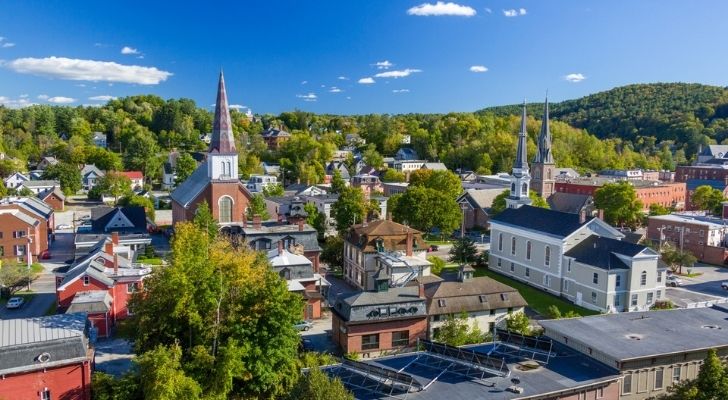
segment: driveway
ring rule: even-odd
[[[310,330],[301,332],[301,336],[312,341],[313,351],[335,354],[339,353],[338,347],[333,342],[331,336],[332,322],[331,313],[329,312],[322,313],[322,318],[312,321],[314,326]]]
[[[102,372],[118,377],[129,371],[132,366],[132,360],[134,356],[131,342],[124,339],[99,339],[95,344],[95,370]]]

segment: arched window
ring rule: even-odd
[[[552,179],[552,170],[549,169],[547,172],[548,179]]]
[[[527,241],[526,248],[526,259],[529,260],[531,259],[531,242],[529,241]]]
[[[646,271],[642,271],[641,273],[640,280],[640,284],[641,286],[645,286],[647,282],[647,273]]]
[[[524,182],[522,185],[522,195],[527,196],[528,196],[528,184]]]
[[[218,219],[220,223],[228,223],[232,222],[232,207],[233,203],[231,197],[225,196],[220,198],[218,203],[219,209],[219,217]]]
[[[534,172],[534,178],[536,179],[540,178],[541,174],[539,169],[535,169]]]
[[[511,254],[514,255],[516,254],[516,240],[515,236],[513,236],[511,242]]]
[[[546,246],[545,249],[545,258],[544,262],[545,266],[549,266],[550,265],[551,251],[549,246]]]
[[[498,243],[498,250],[501,251],[503,250],[503,234],[501,233],[499,234]]]
[[[511,193],[514,194],[515,192],[515,187],[516,189],[515,183],[512,183],[511,186]]]

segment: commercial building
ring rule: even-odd
[[[314,273],[319,273],[321,247],[317,244],[317,231],[300,218],[294,223],[289,223],[273,221],[261,221],[260,216],[254,216],[252,223],[244,222],[243,227],[233,227],[221,228],[223,232],[235,240],[246,243],[252,250],[269,251],[277,248],[278,243],[282,241],[285,249],[296,249],[297,254],[302,254],[312,262]]]
[[[647,212],[652,204],[657,204],[664,207],[680,210],[685,209],[686,199],[686,184],[683,182],[664,182],[658,181],[636,180],[629,179],[627,181],[634,186],[637,197],[642,203],[643,207],[643,211]],[[584,177],[572,179],[560,180],[556,181],[556,192],[568,193],[594,196],[595,192],[605,184],[617,182],[619,179],[600,177]]]
[[[366,199],[370,198],[373,194],[384,191],[378,176],[367,174],[359,174],[352,177],[351,182],[351,186],[359,188],[363,191]]]
[[[671,214],[673,215],[650,216],[648,220],[647,237],[658,245],[669,244],[676,248],[690,252],[700,261],[708,263],[722,265],[728,260],[727,238],[728,232],[728,226],[723,219],[698,215],[682,214]]]

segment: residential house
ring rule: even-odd
[[[667,393],[668,389],[680,382],[696,378],[709,349],[715,349],[720,357],[724,359],[728,356],[728,310],[714,306],[706,308],[652,311],[624,314],[610,314],[568,319],[538,321],[544,329],[544,334],[553,340],[617,370],[620,376],[618,397],[609,397],[621,400],[642,400],[658,398]]]
[[[167,190],[172,190],[176,183],[177,175],[175,170],[173,166],[170,162],[166,162],[163,164],[162,179],[162,189]]]
[[[696,165],[700,165],[705,163],[714,159],[721,159],[725,158],[728,154],[728,145],[708,145],[699,149],[696,159]]]
[[[456,200],[463,211],[465,229],[469,230],[474,228],[487,229],[490,213],[490,209],[495,198],[507,189],[503,187],[498,187],[493,189],[466,189],[464,193]]]
[[[491,219],[491,248],[489,254],[489,263],[491,270],[521,281],[546,292],[563,297],[581,306],[600,311],[618,312],[649,309],[655,302],[663,298],[665,285],[665,271],[658,267],[659,254],[649,248],[620,240],[624,235],[600,219],[524,205],[519,208],[508,208]]]
[[[125,176],[130,179],[131,183],[131,189],[134,191],[139,191],[143,190],[144,186],[144,176],[142,171],[124,171],[119,173],[120,175]]]
[[[334,203],[338,200],[339,194],[323,194],[325,195],[305,196],[301,196],[306,203],[310,203],[315,205],[319,213],[323,213],[326,218],[327,231],[331,233],[335,233],[336,225],[335,221],[331,215],[331,208]]]
[[[268,251],[276,248],[277,244],[282,241],[285,249],[295,249],[311,261],[315,273],[319,273],[321,247],[320,249],[317,239],[317,231],[299,218],[295,224],[280,223],[276,221],[270,221],[262,222],[259,216],[254,216],[251,224],[246,223],[243,227],[231,227],[228,229],[223,229],[223,232],[244,241],[252,250]]]
[[[723,265],[728,259],[728,227],[723,219],[713,217],[685,214],[671,214],[673,215],[650,216],[648,219],[647,236],[652,242],[661,246],[668,244],[675,248],[682,249],[691,253],[700,261],[712,264]]]
[[[3,180],[6,188],[11,189],[19,189],[23,182],[30,181],[30,178],[26,175],[22,173],[18,172],[14,172],[14,173],[10,175]]]
[[[105,172],[101,170],[92,164],[87,164],[83,166],[81,172],[82,186],[84,190],[89,190],[93,189],[101,178],[105,176]]]
[[[407,179],[411,173],[422,168],[426,161],[420,160],[397,160],[393,162],[392,167],[393,168],[398,171],[404,173]]]
[[[424,162],[421,168],[422,169],[427,169],[435,171],[447,171],[448,169],[445,165],[444,163],[438,162]]]
[[[132,294],[143,287],[143,281],[152,271],[151,266],[133,262],[135,251],[130,247],[122,244],[119,233],[114,232],[111,236],[100,239],[86,255],[76,260],[73,265],[57,268],[54,272],[56,279],[56,291],[58,308],[67,312],[83,311],[87,313],[92,326],[100,337],[109,336],[117,322],[129,316],[128,302]]]
[[[28,177],[32,180],[42,180],[44,172],[43,170],[32,170],[28,173]]]
[[[0,386],[0,394],[6,399],[66,399],[91,400],[91,378],[94,362],[94,350],[91,345],[86,327],[87,319],[83,313],[56,315],[32,318],[6,319],[0,320],[0,365],[0,375],[2,379]]]
[[[351,178],[351,186],[360,188],[363,192],[366,198],[370,198],[373,194],[382,192],[383,188],[378,176],[373,175],[369,175],[359,174],[361,175],[356,175]]]
[[[21,183],[21,189],[25,188],[29,190],[36,195],[44,191],[51,189],[55,187],[60,187],[60,182],[56,180],[32,180],[26,181]]]
[[[263,139],[267,145],[269,150],[274,151],[278,151],[284,143],[292,137],[290,133],[279,128],[271,127],[260,133]]]
[[[52,208],[57,211],[63,211],[65,207],[65,196],[59,187],[53,187],[55,188],[45,190],[45,191],[38,193],[37,197],[41,200],[47,204]]]
[[[40,170],[44,170],[51,166],[58,164],[59,161],[56,158],[52,156],[44,156],[37,165],[36,169]]]
[[[280,175],[281,171],[280,169],[280,165],[274,164],[269,164],[265,162],[262,162],[261,165],[264,175],[273,175],[277,176]]]
[[[103,148],[107,148],[107,136],[105,133],[101,132],[94,132],[93,135],[93,141],[95,146]]]
[[[348,146],[361,146],[365,144],[366,144],[366,140],[362,138],[357,134],[353,133],[350,133],[345,135],[345,141]]]
[[[417,153],[413,148],[407,147],[402,147],[396,152],[395,156],[395,160],[403,161],[418,160],[419,158],[418,154]]]
[[[343,270],[344,280],[357,287],[364,290],[375,290],[375,276],[382,268],[382,258],[386,258],[388,254],[399,252],[408,257],[413,256],[426,261],[427,247],[420,232],[390,220],[377,220],[373,222],[353,225],[346,234],[344,242],[344,261]],[[429,275],[429,268],[421,273]],[[391,275],[390,271],[383,271],[387,273]]]
[[[48,238],[47,234],[46,221],[23,210],[15,209],[0,209],[0,244],[0,257],[5,260],[13,260],[30,265],[31,263],[39,261],[44,253],[48,251]]]
[[[346,161],[349,157],[353,157],[353,154],[351,150],[335,150],[333,155],[332,158],[333,161]]]
[[[306,303],[303,318],[308,320],[321,318],[321,305],[323,297],[323,291],[324,287],[328,286],[328,282],[319,274],[314,272],[313,265],[311,261],[303,255],[298,252],[295,248],[289,249],[284,248],[283,242],[278,242],[278,248],[268,252],[268,259],[274,271],[283,279],[287,281],[289,291],[298,293],[302,296]]]
[[[508,316],[514,313],[523,312],[527,303],[517,290],[513,288],[488,277],[473,277],[474,269],[469,266],[461,266],[457,273],[444,274],[444,279],[431,279],[423,284],[427,301],[428,327],[428,337],[432,340],[449,317],[466,313],[469,326],[475,325],[484,333],[492,332],[494,327]]]
[[[0,200],[0,210],[19,210],[33,218],[41,220],[44,226],[41,227],[41,236],[45,237],[47,241],[51,241],[55,222],[55,216],[53,208],[41,200],[36,197],[6,197],[1,199]]]
[[[326,190],[316,185],[300,184],[293,184],[286,186],[284,191],[286,195],[297,196],[315,196],[328,194]]]
[[[584,213],[589,216],[593,216],[596,211],[593,198],[591,195],[566,193],[562,192],[555,192],[547,198],[547,200],[550,209],[567,213],[578,214]]]
[[[351,176],[349,172],[348,168],[344,162],[338,161],[332,161],[327,164],[325,171],[326,176],[325,183],[330,183],[335,173],[335,170],[339,172],[342,179],[348,182],[350,180]]]
[[[263,193],[264,189],[270,186],[274,186],[278,184],[276,176],[268,175],[251,175],[246,185],[249,192],[254,193]]]
[[[139,206],[117,207],[100,206],[91,209],[91,218],[87,225],[83,225],[78,228],[74,240],[76,255],[84,254],[92,250],[101,240],[116,234],[119,238],[120,245],[130,248],[132,252],[130,259],[134,259],[136,254],[144,251],[145,247],[151,243],[151,238],[148,232],[148,222],[144,208]]]

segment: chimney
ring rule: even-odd
[[[118,254],[114,254],[114,275],[118,275]]]
[[[107,242],[105,243],[104,252],[109,255],[113,255],[114,254],[113,249],[114,245],[113,242]]]
[[[582,224],[586,222],[586,211],[582,209],[579,214],[579,223]]]
[[[117,232],[113,232],[112,235],[112,242],[114,245],[118,245],[119,243],[119,233]]]
[[[412,232],[408,230],[407,232],[406,245],[406,256],[412,256],[413,254],[413,240],[414,242],[413,234]]]
[[[283,254],[284,246],[283,240],[279,240],[281,241],[278,241],[278,254],[281,255]]]
[[[598,217],[600,220],[604,220],[604,211],[603,209],[599,209],[598,212]]]
[[[253,216],[253,227],[256,229],[260,229],[261,227],[261,216],[256,214],[256,215]]]
[[[418,285],[418,294],[419,298],[425,298],[425,292],[423,283],[419,282]]]
[[[304,230],[304,221],[303,219],[299,219],[298,222],[298,231],[301,232]]]

